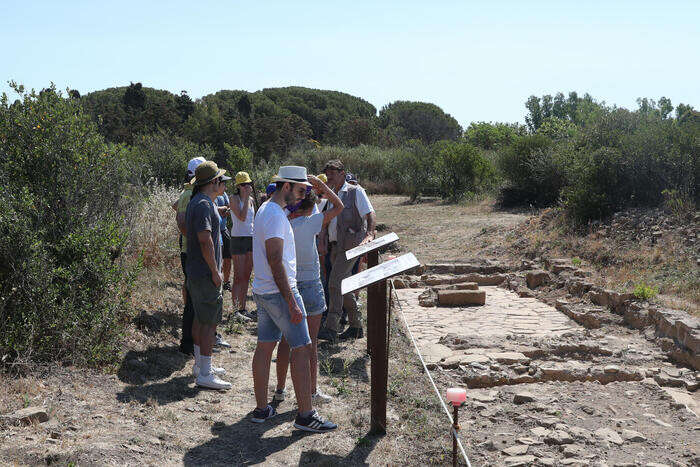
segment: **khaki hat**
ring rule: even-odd
[[[277,175],[274,176],[272,180],[274,182],[286,182],[302,184],[308,186],[312,186],[308,181],[307,172],[305,167],[297,166],[282,166],[279,170]]]
[[[223,181],[232,179],[224,175],[227,171],[223,169],[219,169],[216,163],[212,161],[204,161],[195,169],[195,177],[189,182],[194,186],[201,186],[206,184],[217,178],[221,177]]]
[[[235,184],[236,186],[241,184],[248,183],[252,183],[252,181],[248,173],[244,171],[239,171],[235,176]]]

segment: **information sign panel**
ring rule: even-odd
[[[343,295],[350,292],[360,289],[374,283],[390,277],[417,266],[420,264],[413,253],[408,253],[373,267],[343,280],[341,284],[341,291]]]
[[[398,240],[399,238],[397,234],[393,232],[375,239],[367,243],[346,251],[346,259],[349,260],[362,255],[368,252],[394,242]]]

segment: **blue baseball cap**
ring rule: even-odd
[[[274,183],[270,183],[266,188],[266,193],[269,197],[276,189],[276,184]]]

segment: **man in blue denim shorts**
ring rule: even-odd
[[[260,207],[254,221],[253,250],[254,279],[252,288],[258,316],[258,341],[252,364],[256,405],[251,418],[252,422],[261,423],[277,414],[275,410],[268,402],[268,387],[271,357],[275,347],[283,335],[291,348],[291,375],[299,410],[293,426],[305,431],[320,433],[335,430],[338,426],[322,419],[312,407],[310,376],[311,341],[305,315],[304,303],[296,287],[296,256],[293,232],[284,210],[284,206],[296,204],[305,197],[306,189],[309,184],[305,167],[283,166],[273,180],[277,186],[269,201]]]

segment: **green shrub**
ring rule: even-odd
[[[662,119],[658,113],[630,112],[624,109],[614,109],[603,112],[583,129],[575,144],[579,148],[573,153],[568,175],[571,184],[564,190],[564,201],[570,215],[576,223],[584,224],[591,220],[607,216],[618,210],[634,206],[659,206],[664,200],[664,191],[682,193],[683,198],[689,202],[698,199],[697,181],[700,170],[699,152],[700,126],[692,123],[682,124],[671,119]]]
[[[129,152],[122,147],[107,145],[76,99],[64,99],[53,87],[39,94],[29,93],[12,83],[22,99],[9,106],[6,94],[0,101],[0,175],[3,181],[0,191],[0,359],[6,363],[30,358],[36,361],[58,360],[88,364],[114,361],[119,355],[120,337],[129,318],[128,298],[136,267],[127,263],[122,253],[127,242],[128,232],[124,225],[130,213],[128,179],[134,168],[130,165]]]
[[[687,193],[680,192],[674,189],[666,189],[662,191],[663,201],[663,206],[664,210],[678,220],[683,221],[687,221],[692,219],[696,211],[696,205]]]
[[[208,160],[215,160],[215,153],[209,146],[200,146],[181,137],[162,131],[155,133],[137,136],[132,147],[132,164],[134,172],[140,176],[137,183],[146,184],[151,180],[171,186],[181,186],[185,176],[188,161],[193,158],[201,156]]]
[[[658,293],[658,287],[649,286],[643,283],[635,286],[634,292],[633,293],[635,297],[640,300],[649,300],[655,297]]]
[[[562,188],[566,183],[566,172],[563,160],[569,149],[563,144],[556,146],[551,139],[543,135],[536,134],[516,138],[514,143],[500,151],[497,164],[507,184],[501,190],[500,201],[504,206],[523,205],[546,206],[554,204],[558,199]]]
[[[438,181],[438,187],[440,195],[443,199],[458,200],[469,192],[474,193],[489,182],[493,176],[493,169],[486,159],[482,156],[478,149],[469,143],[459,143],[448,141],[439,141],[431,146],[430,150],[433,154],[434,168]]]
[[[582,264],[582,260],[579,258],[578,257],[574,257],[573,259],[572,257],[572,264],[576,267],[580,267]]]

